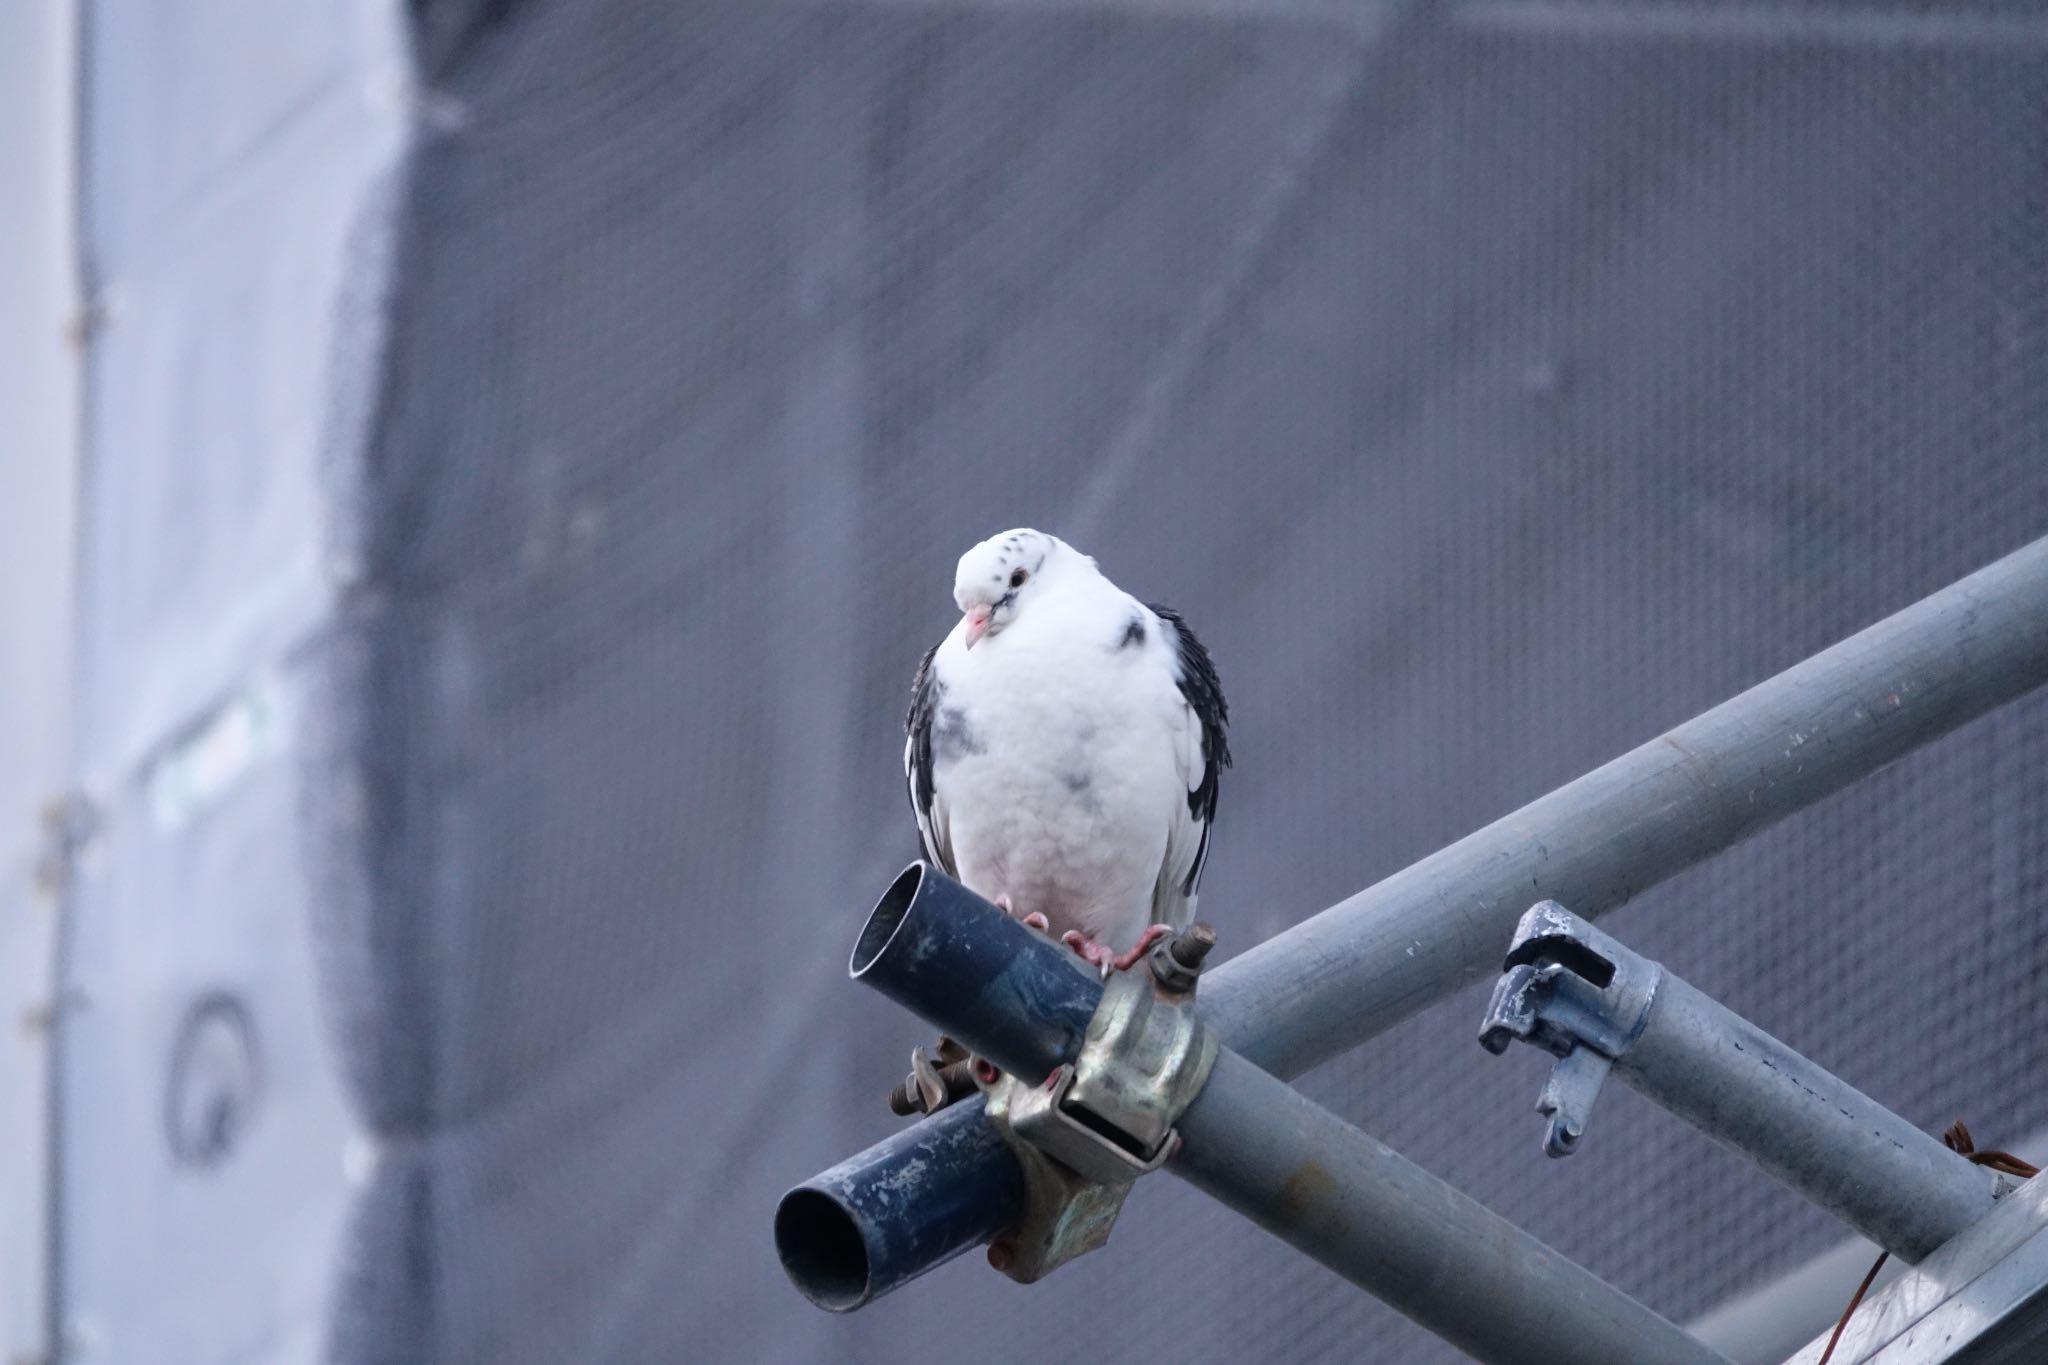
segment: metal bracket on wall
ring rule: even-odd
[[[1017,1156],[1025,1178],[1025,1208],[1017,1223],[992,1241],[987,1255],[992,1266],[1020,1283],[1033,1283],[1060,1265],[1105,1243],[1134,1180],[1164,1165],[1180,1144],[1174,1123],[1206,1082],[1218,1052],[1217,1040],[1191,1008],[1201,961],[1216,939],[1208,926],[1200,923],[1154,946],[1148,970],[1111,973],[1076,1058],[1034,1085],[1004,1073],[987,1086],[987,1117]]]

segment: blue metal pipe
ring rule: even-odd
[[[986,1241],[1016,1221],[1024,1202],[1021,1167],[983,1115],[984,1100],[978,1094],[920,1121],[789,1191],[778,1204],[773,1227],[777,1249],[788,1277],[813,1304],[832,1311],[848,1312]]]
[[[1036,1081],[1076,1055],[1101,995],[1101,982],[1074,954],[1030,929],[921,860],[908,867],[881,897],[858,938],[849,966],[851,978],[877,989],[1009,1073]]]
[[[978,1094],[918,1122],[788,1192],[778,1204],[774,1230],[778,1252],[791,1281],[814,1305],[849,1312],[1001,1232],[1018,1218],[1023,1200],[1022,1169],[983,1115],[984,1102]],[[1075,1056],[1101,994],[1100,981],[1074,957],[922,861],[908,867],[881,897],[858,938],[848,969],[853,978],[880,990],[1012,1074],[1040,1076]]]

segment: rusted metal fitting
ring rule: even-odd
[[[1161,986],[1176,993],[1191,994],[1195,989],[1205,960],[1217,941],[1214,928],[1205,922],[1197,922],[1162,940],[1149,953],[1150,971]]]
[[[1017,1224],[992,1242],[989,1263],[1016,1281],[1029,1284],[1077,1256],[1103,1245],[1136,1178],[1163,1165],[1180,1146],[1174,1123],[1205,1084],[1219,1049],[1215,1038],[1192,1009],[1189,988],[1169,987],[1158,974],[1129,971],[1110,975],[1077,1057],[1034,1085],[1005,1074],[988,1087],[987,1117],[1018,1156],[1026,1177],[1025,1209]],[[1196,947],[1189,983],[1208,949]]]
[[[971,1069],[972,1059],[967,1049],[954,1039],[941,1035],[933,1054],[928,1054],[922,1045],[913,1049],[910,1074],[888,1096],[891,1111],[900,1116],[932,1113],[975,1091],[976,1085]]]
[[[1109,1184],[1093,1181],[1051,1157],[1017,1131],[1014,1119],[1021,1100],[1025,1108],[1045,1090],[1003,1073],[987,1089],[986,1119],[1015,1154],[1024,1176],[1024,1207],[1017,1221],[990,1241],[987,1255],[990,1266],[1020,1283],[1033,1283],[1063,1263],[1105,1244],[1130,1187],[1130,1178]]]

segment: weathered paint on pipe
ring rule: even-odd
[[[1496,1365],[1728,1365],[1725,1359],[1678,1327],[1234,1053],[1221,1053],[1207,1085],[1178,1123],[1184,1146],[1167,1168],[1481,1361]]]
[[[774,1226],[778,1253],[791,1280],[814,1304],[835,1311],[852,1311],[989,1238],[1015,1221],[1022,1206],[1023,1176],[1017,1161],[983,1117],[984,1101],[978,1094],[917,1122],[784,1194]],[[856,940],[849,975],[881,991],[1014,1074],[1044,1074],[1075,1055],[1101,994],[1101,982],[1068,950],[1054,945],[930,866],[920,861],[907,868],[881,897]]]
[[[1493,975],[1520,914],[1535,901],[1555,899],[1590,919],[2048,681],[2048,538],[2013,553],[1209,971],[1202,986],[1204,1017],[1227,1045],[1280,1076],[1290,1077],[1375,1036],[1466,985]]]
[[[1030,929],[921,860],[908,867],[882,896],[861,931],[849,965],[851,977],[882,992],[1011,1074],[1038,1079],[1075,1055],[1101,994],[1100,980],[1072,952]]]
[[[786,1193],[778,1205],[774,1230],[778,1253],[791,1280],[812,1303],[833,1311],[850,1311],[986,1241],[1016,1220],[1023,1206],[1021,1168],[983,1115],[983,1099],[976,1095],[912,1125]]]
[[[1641,1033],[1614,1063],[1614,1074],[1657,1104],[1684,1119],[1909,1262],[1919,1261],[1993,1208],[1998,1179],[1711,998],[1665,969]]]

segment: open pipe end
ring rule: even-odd
[[[874,1296],[869,1252],[853,1214],[829,1195],[814,1189],[798,1188],[784,1195],[774,1217],[774,1239],[784,1270],[796,1288],[814,1305],[835,1312],[849,1312],[862,1306]]]
[[[980,1057],[1013,1074],[1042,1077],[1076,1053],[1101,996],[1101,980],[1072,953],[926,862],[917,862],[895,878],[862,927],[849,962],[850,977],[900,1003]]]
[[[882,1141],[787,1191],[775,1211],[773,1233],[779,1258],[792,1284],[814,1305],[833,1312],[856,1311],[1017,1222],[1023,1206],[1023,1175],[1017,1160],[993,1125],[986,1121],[984,1099],[976,1094],[892,1133]]]
[[[904,921],[924,881],[928,868],[926,862],[918,861],[909,865],[893,882],[878,902],[860,933],[849,962],[849,975],[857,980],[881,958]]]

